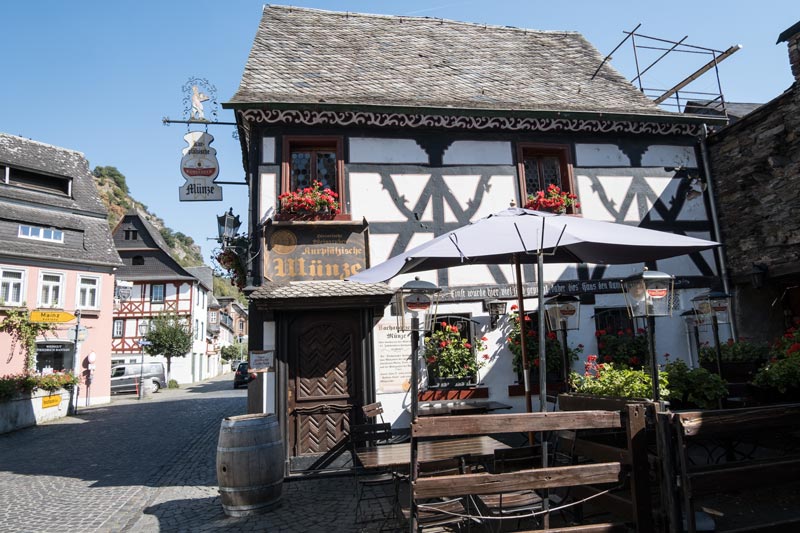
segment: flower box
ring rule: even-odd
[[[418,397],[419,401],[455,400],[468,399],[484,399],[489,397],[489,391],[488,387],[483,387],[473,386],[462,388],[452,388],[430,389],[419,392]]]
[[[642,404],[655,405],[655,403],[648,399],[635,399],[572,393],[558,394],[558,400],[559,410],[566,411],[600,410],[611,411],[623,411],[628,405],[635,404]]]

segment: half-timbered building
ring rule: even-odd
[[[194,269],[182,267],[169,253],[169,248],[163,238],[142,213],[134,209],[126,214],[113,231],[114,244],[124,264],[117,272],[118,285],[115,298],[111,346],[112,360],[116,363],[150,361],[164,361],[162,356],[143,355],[143,348],[139,343],[147,331],[148,324],[153,317],[161,313],[172,313],[182,318],[193,334],[192,350],[184,357],[173,358],[171,362],[171,378],[181,383],[189,383],[217,375],[220,362],[209,359],[207,353],[206,332],[208,297],[213,288],[210,267],[198,267]]]
[[[704,196],[689,195],[692,182],[702,171],[698,143],[704,124],[720,118],[665,112],[627,82],[578,32],[540,31],[424,18],[342,13],[266,5],[237,93],[223,106],[235,111],[250,192],[250,349],[276,350],[275,405],[285,434],[290,468],[304,468],[340,443],[365,404],[379,399],[395,426],[408,425],[410,350],[409,333],[398,328],[390,298],[408,276],[373,285],[343,281],[349,275],[462,225],[513,205],[524,205],[527,196],[552,184],[577,195],[581,206],[573,215],[714,239]],[[487,362],[460,395],[487,398],[524,408],[506,341],[510,325],[504,318],[492,329],[486,307],[487,300],[516,298],[511,265],[464,267],[419,274],[442,288],[436,320],[461,321],[470,336],[487,339]],[[584,344],[584,354],[596,353],[595,331],[628,325],[619,280],[642,270],[643,264],[608,267],[583,264],[546,265],[546,290],[581,297],[581,330],[570,333],[569,345]],[[679,313],[690,307],[691,297],[713,285],[717,275],[716,257],[709,251],[647,265],[676,276],[675,318],[657,321],[657,352],[688,359],[686,334]],[[343,212],[324,221],[284,221],[278,195],[311,185],[314,179],[336,192]],[[523,269],[527,308],[536,311],[534,270]]]

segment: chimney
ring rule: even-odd
[[[787,42],[790,62],[792,72],[796,81],[800,83],[800,22],[798,22],[780,34],[776,43]]]

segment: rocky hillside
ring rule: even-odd
[[[165,241],[171,247],[170,254],[183,266],[199,266],[204,264],[200,247],[194,243],[192,238],[180,232],[176,232],[166,226],[162,219],[149,212],[147,206],[133,199],[130,195],[125,176],[115,167],[110,166],[102,167],[97,166],[93,171],[96,185],[109,214],[109,226],[113,230],[119,221],[130,208],[135,207],[147,214],[148,220],[161,234]]]

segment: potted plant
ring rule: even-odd
[[[314,180],[311,187],[300,188],[292,192],[287,192],[279,195],[280,209],[277,218],[288,220],[310,220],[331,219],[341,212],[338,200],[338,194],[329,188],[324,188],[319,180]]]
[[[480,359],[475,354],[485,349],[485,337],[472,343],[462,335],[458,326],[444,322],[439,323],[433,332],[424,338],[424,346],[429,382],[433,385],[442,387],[467,386],[474,384],[476,380],[477,372],[489,358],[488,354],[483,354]]]
[[[589,355],[584,365],[584,371],[582,375],[574,371],[570,373],[570,382],[572,393],[559,395],[559,405],[562,410],[623,410],[626,404],[647,402],[652,399],[652,381],[649,373],[644,369],[634,369],[624,366],[617,367],[612,363],[600,363],[597,355]],[[667,376],[662,371],[659,375],[660,396],[664,399],[669,393]]]
[[[563,350],[555,332],[548,332],[545,342],[547,382],[562,381],[562,368]],[[523,371],[522,362],[522,347],[520,318],[517,305],[511,305],[509,316],[512,328],[507,338],[508,346],[513,355],[513,368],[518,376],[518,380],[521,384]],[[538,332],[530,316],[525,314],[526,328],[526,351],[534,375],[538,375],[540,367]],[[568,366],[574,361],[578,359],[578,355],[585,347],[581,344],[574,348],[568,348],[567,352]],[[534,379],[533,383],[538,383],[538,379]]]
[[[245,257],[249,244],[249,242],[246,236],[236,236],[212,257],[223,272],[224,277],[228,277],[233,285],[237,287],[241,290],[246,286],[247,282],[246,261]]]
[[[702,409],[713,409],[719,406],[722,399],[727,397],[728,391],[725,381],[719,376],[702,367],[691,369],[681,360],[676,360],[665,365],[664,372],[667,376],[669,387],[669,399],[673,408],[685,408],[696,407]]]
[[[753,380],[754,390],[754,396],[764,403],[793,402],[800,401],[800,355],[793,355],[782,359],[774,358],[757,372]]]
[[[546,211],[554,213],[566,213],[568,208],[572,207],[576,209],[580,208],[580,205],[575,194],[562,191],[557,185],[550,184],[545,191],[540,190],[533,194],[528,196],[524,208],[540,211]]]
[[[730,339],[725,343],[720,345],[720,359],[722,378],[733,383],[742,383],[751,381],[756,372],[769,358],[769,347],[765,345],[760,345],[741,338],[737,343]],[[702,367],[713,373],[717,374],[716,347],[705,343],[699,349],[699,354],[698,358]]]

